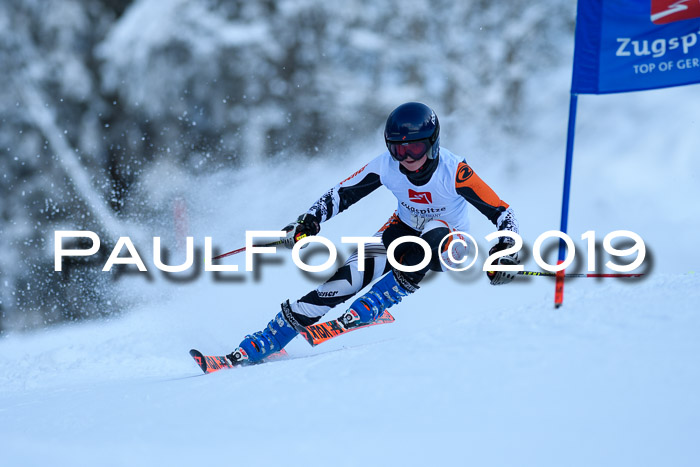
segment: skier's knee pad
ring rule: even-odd
[[[428,243],[431,247],[433,254],[429,269],[436,271],[445,271],[451,268],[459,268],[467,257],[470,251],[470,244],[464,234],[451,227],[449,224],[439,220],[434,220],[427,223],[422,236]]]
[[[454,232],[444,241],[438,253],[440,255],[441,261],[440,267],[443,272],[451,269],[458,269],[465,266],[465,262],[471,250],[470,244],[468,240],[463,234]]]
[[[451,232],[446,222],[432,220],[428,222],[424,231],[420,234],[420,238],[428,244],[429,248],[430,259],[427,265],[419,270],[410,272],[401,271],[404,277],[414,286],[418,284],[425,276],[429,270],[438,271],[442,271],[440,259],[440,248],[442,240]],[[414,266],[423,262],[426,256],[426,252],[423,246],[415,242],[406,242],[398,246],[394,251],[395,258],[401,265],[408,266]]]

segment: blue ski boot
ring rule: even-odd
[[[340,319],[347,329],[353,327],[373,321],[379,317],[385,310],[400,302],[403,298],[417,290],[418,286],[412,284],[399,272],[389,272],[372,286],[368,292],[355,300],[347,311]]]
[[[298,334],[301,327],[293,316],[289,302],[288,300],[281,304],[282,310],[272,319],[264,329],[251,335],[247,335],[235,350],[230,354],[226,356],[233,365],[241,365],[257,363],[269,356],[281,350]]]

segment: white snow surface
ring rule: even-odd
[[[0,449],[4,465],[348,465],[651,466],[694,466],[700,464],[700,275],[691,272],[697,267],[698,187],[700,136],[697,105],[700,90],[696,87],[605,97],[581,97],[569,231],[581,249],[580,234],[593,229],[601,236],[615,229],[633,230],[643,237],[650,252],[644,280],[575,279],[567,282],[564,308],[553,309],[553,281],[543,278],[520,278],[510,286],[490,287],[481,271],[436,275],[393,311],[397,322],[351,333],[313,348],[297,337],[288,347],[291,359],[203,376],[187,353],[192,346],[212,355],[230,352],[244,334],[261,329],[279,308],[280,301],[301,296],[327,275],[304,276],[283,252],[280,261],[263,263],[259,277],[244,272],[224,274],[231,280],[216,282],[210,272],[183,284],[168,283],[152,265],[149,246],[138,246],[154,275],[151,282],[136,274],[122,279],[125,291],[143,303],[121,317],[8,336],[0,342]],[[332,163],[292,161],[282,167],[257,166],[235,173],[220,173],[189,188],[190,231],[200,248],[207,234],[222,251],[243,245],[244,231],[276,229],[307,208],[314,199],[381,150],[381,138]],[[444,135],[444,145],[466,156],[479,175],[516,209],[526,246],[545,230],[558,229],[567,107],[562,93],[540,103],[543,110],[517,145],[496,150],[495,158],[466,137]],[[383,189],[323,226],[322,234],[338,244],[341,236],[371,235],[393,211],[395,200]],[[473,234],[481,240],[493,227],[472,210]],[[519,152],[514,167],[498,155]],[[269,179],[276,183],[275,193],[269,193]],[[305,176],[288,180],[289,172]],[[525,267],[537,269],[530,257]],[[227,263],[244,265],[242,258]]]

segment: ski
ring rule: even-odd
[[[381,324],[390,323],[396,320],[386,309],[377,319],[371,322],[363,324],[346,324],[342,317],[325,322],[313,324],[308,326],[300,333],[312,347],[322,343],[328,340],[351,331]],[[357,314],[352,310],[348,310],[350,312]]]
[[[250,363],[231,364],[227,358],[223,356],[212,356],[204,355],[199,351],[195,349],[191,349],[189,353],[205,374],[212,373],[224,369],[250,365]],[[262,360],[260,363],[264,363],[270,361],[279,359],[288,356],[287,352],[283,348],[282,350],[271,355]]]
[[[339,318],[325,322],[310,325],[300,332],[309,344],[313,347],[335,337],[348,332],[381,324],[390,323],[396,319],[386,310],[375,320],[371,322],[362,324],[358,323],[359,317],[353,310],[349,310],[351,321],[348,323],[344,320],[345,314]],[[206,374],[212,373],[220,370],[263,363],[288,357],[288,353],[284,349],[269,356],[257,363],[251,363],[244,361],[233,365],[225,356],[215,356],[205,355],[195,349],[191,349],[189,353],[193,358],[202,371]]]

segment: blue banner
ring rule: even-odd
[[[575,94],[600,94],[642,90],[691,84],[700,82],[700,0],[578,0],[578,6],[572,86],[571,92]]]

